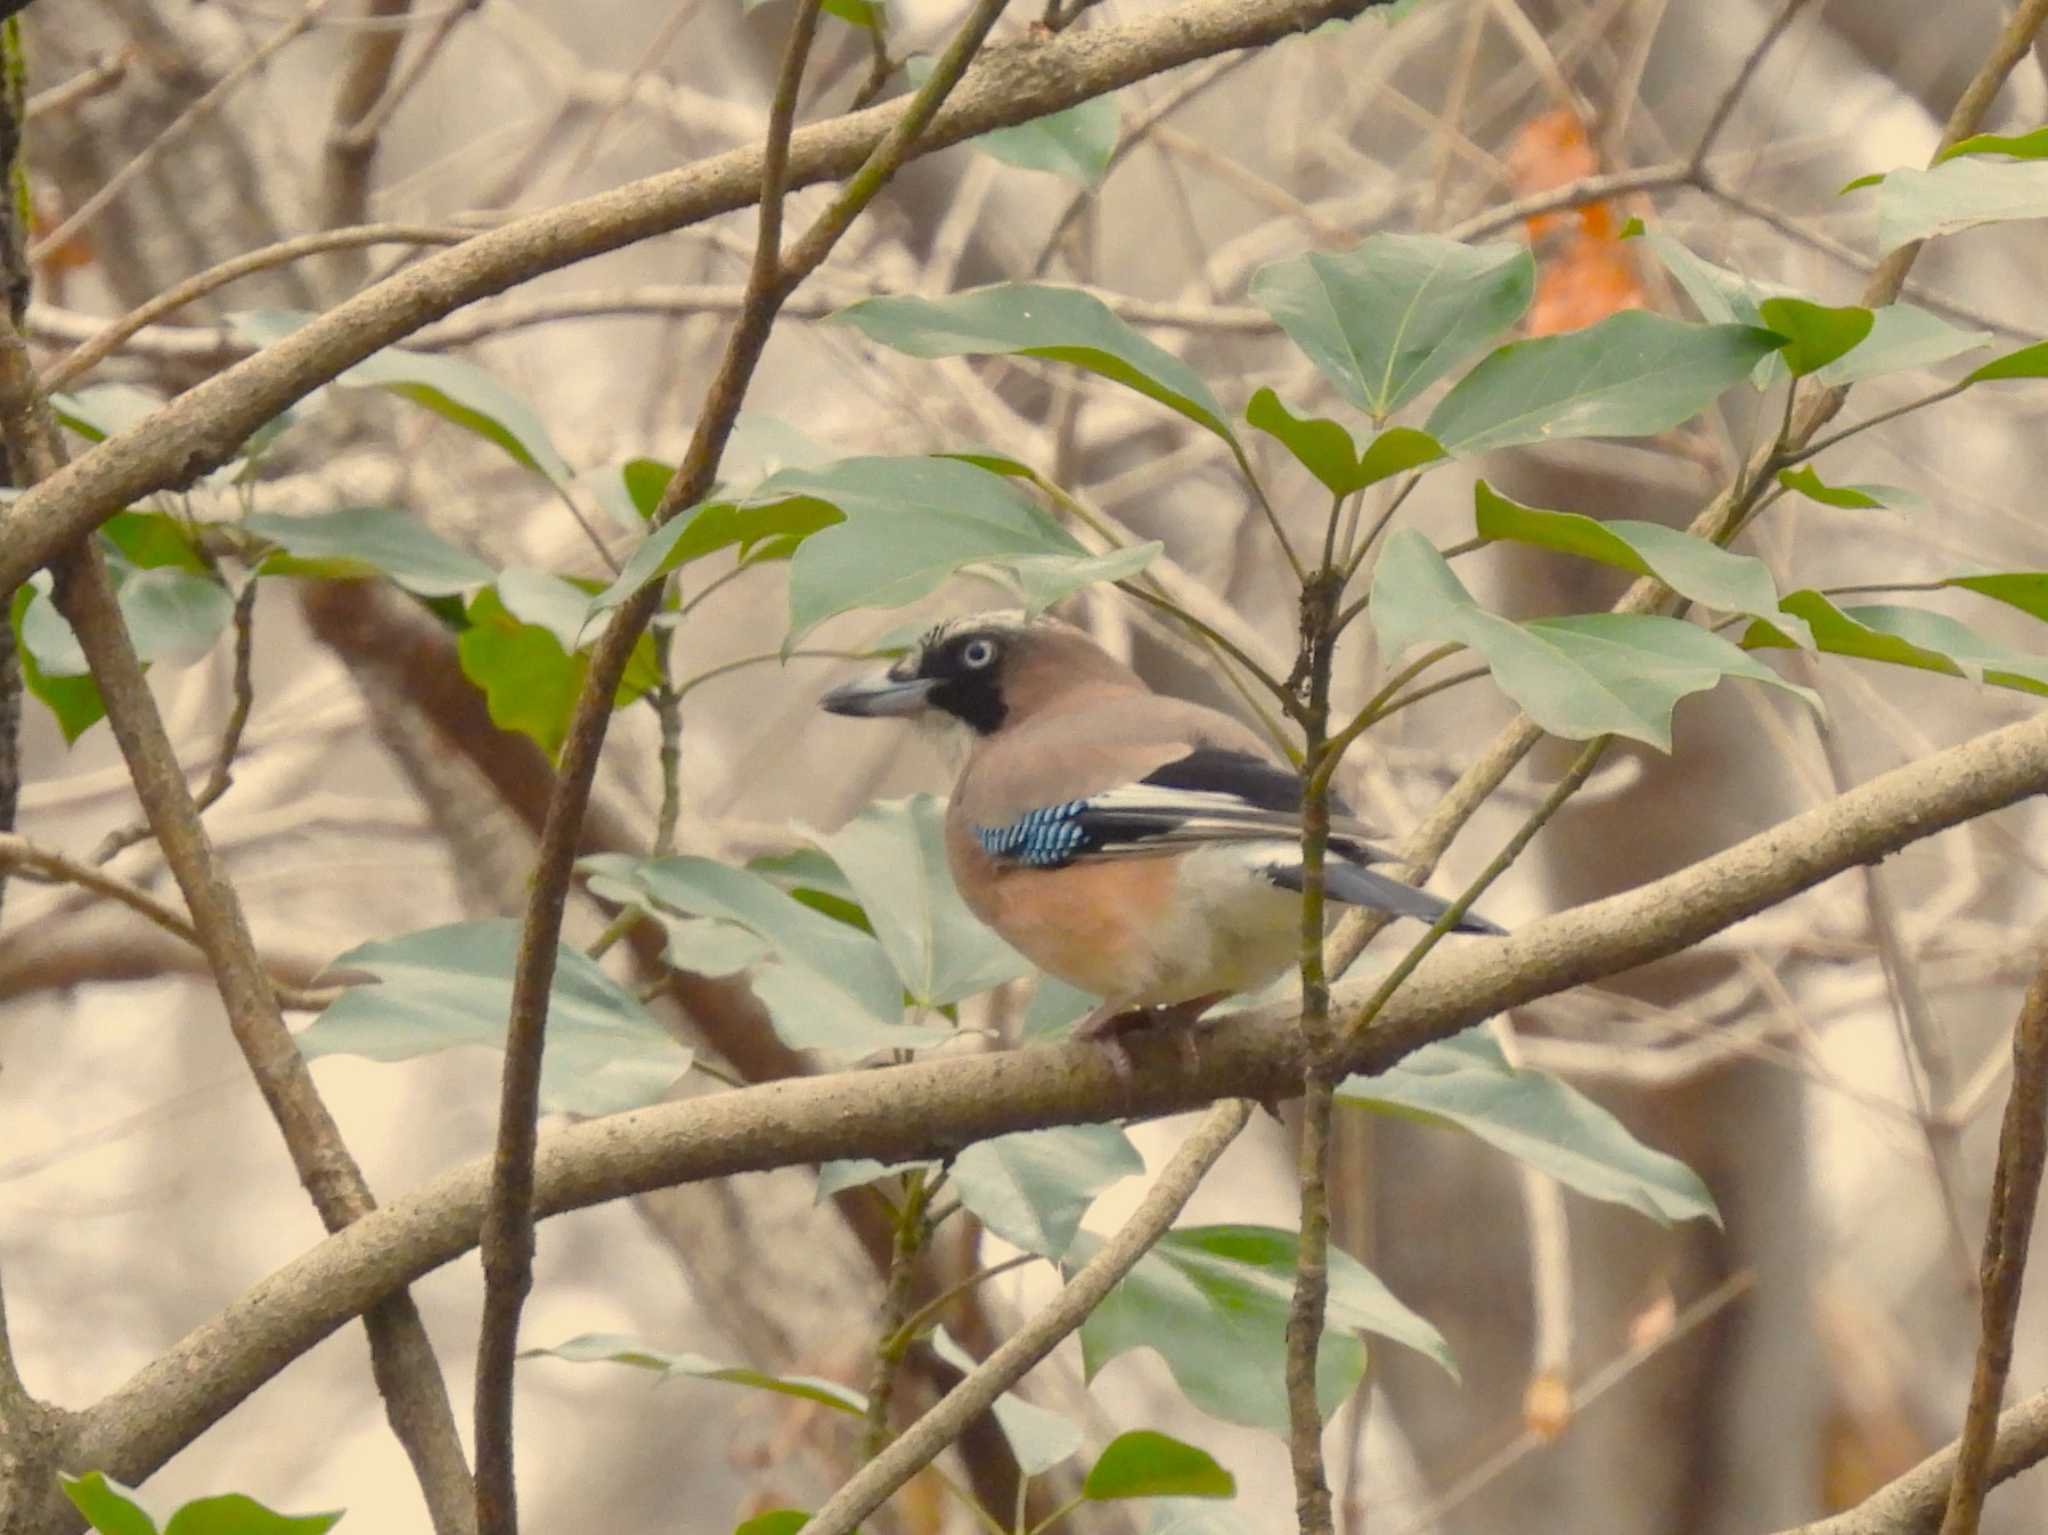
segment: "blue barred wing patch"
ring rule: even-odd
[[[1080,820],[1090,801],[1078,799],[1030,811],[1006,826],[975,826],[976,839],[988,854],[1031,867],[1050,868],[1062,866],[1089,847],[1093,839]]]

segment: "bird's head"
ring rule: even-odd
[[[976,614],[938,625],[885,671],[837,687],[820,699],[821,707],[833,713],[859,717],[927,715],[932,710],[984,736],[1100,686],[1143,689],[1138,678],[1079,629],[1050,617],[1027,618],[1022,612],[1011,610]]]

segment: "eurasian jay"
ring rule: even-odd
[[[944,837],[952,878],[970,910],[1041,969],[1104,1001],[1076,1027],[1077,1038],[1110,1038],[1129,1022],[1190,1023],[1225,996],[1257,989],[1299,961],[1301,876],[1300,777],[1276,761],[1249,727],[1213,709],[1156,692],[1074,626],[1010,612],[978,614],[937,627],[885,672],[835,688],[820,701],[826,711],[855,716],[943,715],[971,732],[971,744],[948,807]],[[1448,903],[1368,867],[1393,857],[1366,840],[1369,830],[1334,800],[1324,886],[1330,899],[1434,922]],[[1498,935],[1504,929],[1468,912],[1454,930]]]

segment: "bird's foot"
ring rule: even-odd
[[[1173,1040],[1185,1070],[1192,1074],[1200,1068],[1197,1032],[1205,1026],[1203,1015],[1227,994],[1217,992],[1162,1006],[1133,1008],[1107,1001],[1074,1025],[1073,1038],[1102,1044],[1119,1079],[1127,1084],[1133,1080],[1133,1062],[1124,1040],[1131,1033],[1163,1028]]]

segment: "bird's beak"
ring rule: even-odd
[[[836,714],[860,717],[906,716],[919,713],[930,705],[929,695],[936,684],[935,679],[925,678],[900,679],[885,672],[851,682],[834,689],[821,698],[819,707]]]

